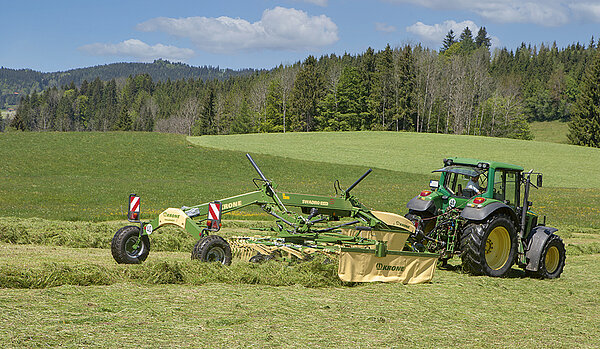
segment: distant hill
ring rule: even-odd
[[[60,72],[43,73],[29,69],[18,69],[0,68],[0,109],[10,105],[18,104],[20,96],[36,91],[40,91],[53,86],[61,86],[73,83],[79,86],[84,80],[90,82],[97,78],[104,81],[114,79],[125,78],[131,75],[136,75],[145,73],[150,74],[154,81],[176,80],[193,78],[206,80],[215,79],[226,79],[230,77],[251,74],[257,70],[250,69],[235,70],[209,66],[196,67],[181,63],[173,63],[163,60],[156,60],[151,63],[116,63],[76,69]]]

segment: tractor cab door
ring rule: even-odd
[[[493,193],[493,198],[503,202],[507,205],[513,207],[515,210],[519,205],[520,198],[519,191],[520,187],[519,172],[502,169],[496,169],[494,176]]]

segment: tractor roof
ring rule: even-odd
[[[478,163],[484,163],[488,164],[490,168],[497,168],[513,170],[519,171],[523,171],[524,169],[523,167],[511,164],[493,161],[486,160],[482,160],[466,158],[453,157],[446,160],[452,160],[452,164],[459,165],[459,164],[477,166]]]

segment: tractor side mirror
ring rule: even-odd
[[[439,181],[437,180],[430,180],[430,183],[429,184],[431,189],[434,191],[439,188]]]
[[[537,179],[537,187],[542,187],[543,181],[542,174],[538,174]]]

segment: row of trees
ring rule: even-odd
[[[517,51],[497,50],[492,57],[489,52],[490,40],[483,27],[474,39],[467,27],[457,40],[450,31],[440,51],[426,49],[420,46],[388,47],[377,52],[370,48],[358,55],[308,57],[303,62],[224,80],[208,80],[198,79],[155,81],[147,74],[131,76],[124,81],[85,81],[79,86],[71,84],[62,88],[50,88],[23,98],[11,126],[25,130],[133,130],[173,132],[193,135],[261,132],[370,130],[400,130],[509,137],[531,139],[527,120],[570,119],[585,67],[596,50],[593,40],[587,48],[578,44],[562,49],[552,46],[533,47],[522,45]]]
[[[0,109],[19,102],[19,94],[27,95],[33,92],[38,92],[56,86],[68,86],[72,83],[80,87],[84,80],[93,81],[96,77],[104,81],[117,80],[124,80],[129,76],[133,76],[141,74],[148,74],[156,81],[177,80],[190,78],[208,80],[216,79],[223,80],[231,77],[247,75],[253,73],[254,69],[235,70],[209,66],[195,67],[182,63],[174,63],[159,59],[151,63],[116,63],[76,69],[60,72],[43,73],[29,69],[12,69],[0,67]]]

